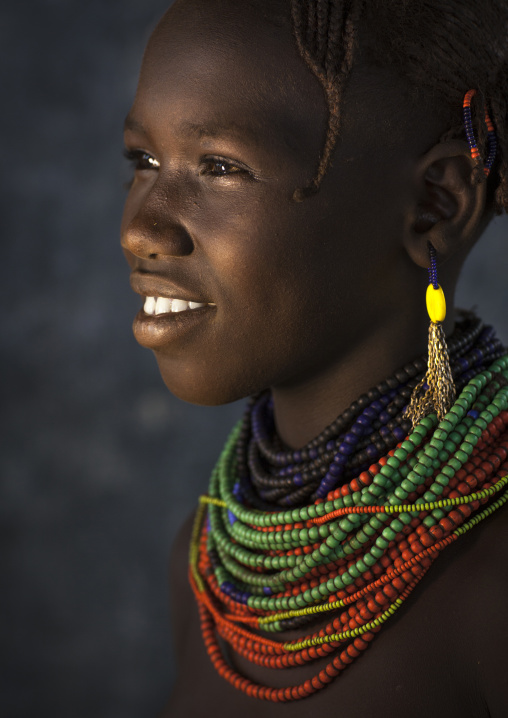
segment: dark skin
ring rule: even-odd
[[[288,446],[301,447],[323,429],[359,395],[425,350],[428,321],[424,303],[429,241],[438,251],[440,281],[448,300],[447,334],[453,330],[452,298],[462,262],[485,224],[485,184],[470,184],[471,162],[466,143],[437,141],[448,128],[441,108],[409,106],[404,82],[389,71],[363,66],[360,52],[343,101],[343,128],[333,163],[318,194],[302,203],[293,202],[293,190],[306,185],[312,176],[323,141],[327,113],[322,90],[298,54],[291,34],[288,2],[178,0],[151,37],[143,63],[137,95],[127,123],[126,146],[135,156],[135,175],[122,222],[122,246],[132,270],[132,287],[143,296],[172,297],[207,305],[173,315],[148,316],[141,311],[133,325],[137,341],[154,351],[165,383],[180,399],[203,404],[222,404],[271,387],[278,433]],[[236,715],[297,716],[502,716],[507,692],[506,659],[491,638],[506,631],[504,584],[499,580],[505,557],[491,551],[506,535],[506,511],[446,551],[416,590],[408,604],[383,629],[367,652],[326,690],[302,702],[283,705],[262,704],[231,688],[213,669],[202,644],[196,609],[186,578],[188,528],[179,539],[173,561],[173,605],[179,678],[165,716]],[[313,676],[317,668],[280,672],[278,676],[231,656],[231,660],[245,676],[270,685],[289,685]]]

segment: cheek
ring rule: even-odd
[[[245,199],[240,192],[233,198],[211,203],[200,202],[200,211],[196,212],[191,232],[202,245],[201,249],[227,297],[252,305],[254,297],[277,304],[285,304],[283,300],[298,296],[314,282],[321,287],[320,275],[336,261],[338,255],[336,243],[330,239],[330,226],[324,227],[315,222],[315,209],[306,208],[291,201],[289,190],[279,191],[271,186],[255,193],[245,193]]]
[[[335,241],[325,234],[325,228],[308,221],[307,213],[291,204],[282,213],[280,202],[273,208],[264,203],[262,212],[251,211],[237,216],[234,223],[230,222],[221,240],[211,244],[208,257],[221,282],[221,296],[225,302],[224,318],[233,319],[227,329],[234,336],[235,342],[240,342],[257,356],[257,361],[266,364],[269,360],[282,364],[301,353],[312,352],[315,333],[321,334],[334,324],[337,309],[337,295],[343,269],[337,267],[340,250]]]

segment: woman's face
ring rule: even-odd
[[[372,154],[377,134],[364,103],[351,103],[333,165],[317,195],[299,204],[291,199],[295,189],[306,185],[315,172],[325,133],[326,111],[323,90],[298,54],[290,29],[288,2],[177,1],[155,31],[145,54],[136,97],[126,124],[125,143],[134,164],[134,179],[127,198],[122,225],[122,245],[132,271],[131,283],[144,304],[133,324],[138,342],[154,351],[165,383],[174,394],[187,401],[204,404],[226,403],[269,387],[296,385],[330,368],[349,345],[374,328],[383,312],[394,311],[394,299],[386,289],[394,264],[400,263],[401,249],[391,238],[400,235],[406,178],[394,155]]]

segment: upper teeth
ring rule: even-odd
[[[194,309],[206,306],[206,304],[178,299],[174,299],[162,297],[146,297],[144,305],[144,313],[151,315],[156,315],[168,313],[174,313],[184,311],[190,309]]]

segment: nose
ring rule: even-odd
[[[194,249],[194,243],[182,220],[177,215],[171,206],[173,203],[166,192],[157,191],[155,186],[144,198],[135,195],[127,197],[122,224],[121,241],[123,249],[142,259],[163,259],[167,257],[182,257],[191,254]]]

